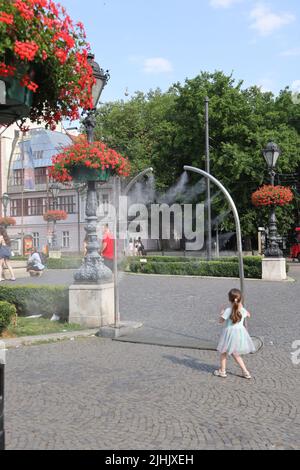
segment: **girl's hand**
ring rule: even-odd
[[[220,315],[221,316],[224,314],[225,310],[225,306],[223,305],[222,304]]]

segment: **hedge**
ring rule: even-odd
[[[186,263],[195,262],[202,262],[207,261],[203,258],[195,257],[160,256],[147,256],[147,260],[151,262],[162,262],[166,263],[177,262],[182,262]],[[258,256],[243,256],[244,265],[259,266],[262,261],[262,257]],[[222,257],[211,260],[217,262],[238,262],[238,256],[234,257]],[[130,260],[135,260],[143,257],[131,257]]]
[[[164,262],[153,262],[149,261],[142,265],[138,259],[138,261],[129,261],[129,270],[135,273],[156,274],[179,275],[206,276],[221,277],[239,277],[239,266],[237,262],[201,261],[187,263],[179,262],[172,262],[168,263]],[[245,278],[255,278],[260,279],[262,275],[261,267],[256,266],[244,265]]]
[[[45,318],[51,318],[55,314],[59,315],[61,319],[67,321],[69,314],[69,296],[68,287],[54,286],[41,286],[33,285],[17,286],[0,286],[0,301],[6,301],[12,304],[16,307],[19,316],[41,315]]]
[[[69,258],[62,258],[58,259],[54,258],[48,258],[46,262],[46,265],[48,269],[77,269],[81,266],[82,260],[82,258],[76,257],[72,258],[67,257]]]
[[[12,319],[16,314],[16,307],[12,304],[6,301],[0,301],[0,335],[10,324]]]

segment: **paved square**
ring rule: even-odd
[[[225,380],[214,378],[212,374],[218,363],[218,355],[212,352],[116,342],[108,339],[94,338],[9,350],[6,372],[6,427],[7,449],[300,449],[300,366],[293,365],[291,360],[292,342],[300,338],[300,307],[299,282],[273,283],[247,281],[247,305],[254,314],[250,324],[251,334],[264,338],[265,346],[259,353],[247,357],[247,364],[254,377],[253,381],[244,381],[232,361],[229,365],[229,377]],[[226,302],[226,294],[231,287],[238,286],[238,282],[227,280],[124,275],[121,285],[121,311],[123,320],[140,320],[154,334],[217,339],[219,328],[216,321],[219,307]],[[295,265],[290,275],[300,280],[300,265]]]

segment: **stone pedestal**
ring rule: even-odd
[[[60,259],[62,256],[62,254],[60,250],[49,250],[49,258],[58,259]]]
[[[274,281],[282,281],[287,279],[286,264],[286,259],[284,258],[263,258],[262,263],[262,278],[263,280]]]
[[[71,285],[69,288],[69,323],[75,323],[88,328],[100,328],[114,324],[114,283],[103,283],[105,284],[85,285]]]

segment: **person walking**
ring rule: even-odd
[[[14,274],[14,273],[9,261],[11,256],[11,251],[10,244],[11,246],[10,238],[8,237],[6,229],[4,227],[0,227],[0,282],[3,281],[2,277],[4,264],[8,269],[10,273],[11,277],[10,281],[14,281],[16,280]]]
[[[244,321],[248,318],[250,318],[250,314],[243,306],[242,292],[237,289],[232,289],[228,295],[231,307],[224,310],[221,313],[220,323],[224,325],[220,338],[217,349],[221,356],[220,359],[220,369],[215,371],[213,375],[223,378],[227,377],[226,369],[227,359],[231,355],[242,370],[243,377],[247,379],[252,379],[251,375],[246,366],[241,356],[254,352],[256,350],[252,340],[247,330],[244,325]]]
[[[102,244],[100,253],[104,260],[104,264],[110,269],[113,270],[114,250],[114,238],[112,233],[110,232],[108,223],[103,226],[103,233]]]

